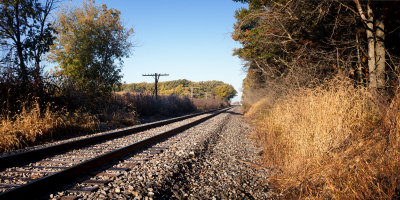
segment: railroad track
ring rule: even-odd
[[[66,188],[68,184],[79,182],[83,183],[85,187],[73,188],[68,189],[71,192],[90,192],[96,190],[98,185],[107,184],[113,176],[120,176],[132,166],[145,161],[150,156],[161,152],[168,147],[154,145],[173,135],[203,122],[229,109],[229,108],[202,113],[194,114],[139,126],[83,139],[43,148],[11,155],[0,157],[0,199],[10,199],[37,198],[43,197],[50,192]],[[173,127],[164,131],[162,126],[168,124]],[[141,157],[129,157],[138,152],[140,152]],[[119,160],[124,160],[123,164],[116,164]],[[152,145],[152,147],[144,149]]]

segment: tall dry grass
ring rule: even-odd
[[[76,134],[76,132],[92,132],[97,129],[97,119],[89,114],[80,112],[69,112],[64,109],[54,112],[49,104],[44,111],[41,111],[38,101],[29,107],[27,106],[23,106],[21,112],[10,118],[5,114],[0,116],[0,152],[5,152],[16,149],[35,144],[43,143],[43,142],[51,140],[55,137],[62,137],[69,134]]]
[[[255,134],[253,135],[264,149],[263,159],[265,165],[274,168],[276,173],[270,180],[278,193],[282,193],[284,199],[375,199],[379,198],[384,199],[399,198],[400,184],[399,130],[400,124],[400,94],[390,104],[382,100],[383,98],[364,88],[356,88],[347,81],[333,81],[328,84],[310,89],[299,89],[279,100],[264,99],[253,105],[246,115],[255,126]]]

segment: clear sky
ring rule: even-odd
[[[154,82],[153,77],[143,77],[142,74],[157,73],[169,73],[168,77],[161,77],[160,81],[183,79],[194,81],[218,80],[233,85],[239,93],[232,101],[239,101],[241,94],[241,85],[246,73],[242,69],[242,61],[235,56],[231,56],[234,48],[240,45],[231,39],[231,35],[235,21],[234,14],[235,10],[246,5],[228,0],[155,0],[148,1],[144,0],[96,0],[96,4],[106,3],[108,7],[112,7],[121,11],[123,23],[128,27],[134,29],[135,33],[131,39],[135,46],[130,57],[124,59],[123,76],[122,81],[127,83]],[[77,0],[73,3],[81,3]]]

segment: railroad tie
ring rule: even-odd
[[[90,193],[95,191],[100,188],[96,186],[97,187],[79,187],[68,189],[67,192],[74,193]]]
[[[0,183],[0,188],[14,188],[19,186],[21,185],[13,184]]]
[[[62,196],[60,200],[74,200],[78,199],[78,196],[63,196],[63,198]]]
[[[124,161],[123,166],[128,168],[132,168],[136,166],[142,164],[139,162],[125,162]]]
[[[115,167],[107,169],[105,170],[108,171],[117,171],[122,172],[131,170],[128,168],[113,168]]]
[[[110,178],[113,177],[118,177],[122,176],[122,173],[112,173],[103,172],[99,173],[95,176],[106,177]]]
[[[109,183],[110,182],[112,181],[108,180],[92,180],[88,179],[90,180],[86,180],[81,183],[83,183],[89,185],[105,185]]]
[[[148,158],[135,158],[127,160],[127,162],[131,161],[136,162],[144,162],[148,161]]]
[[[35,180],[35,179],[24,177],[18,177],[12,176],[14,177],[4,176],[0,176],[0,180],[19,180],[28,182],[31,181]]]

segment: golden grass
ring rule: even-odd
[[[264,99],[254,104],[249,110],[246,115],[255,126],[255,134],[253,135],[264,148],[263,158],[266,166],[277,169],[275,175],[270,179],[278,192],[282,192],[286,199],[385,199],[398,198],[400,171],[399,135],[400,119],[400,97],[396,97],[390,105],[379,100],[380,98],[364,88],[355,88],[350,83],[335,81],[327,85],[311,89],[301,89],[278,101]]]
[[[73,132],[79,131],[83,132],[94,131],[97,127],[97,119],[94,117],[86,113],[77,112],[71,113],[63,109],[59,111],[51,111],[49,104],[42,113],[39,107],[39,103],[34,103],[32,107],[28,108],[24,106],[19,114],[15,115],[13,118],[5,117],[5,115],[0,116],[0,152],[4,152],[24,147],[29,145],[36,144],[51,140],[55,136],[59,136]]]

